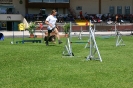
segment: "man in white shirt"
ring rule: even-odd
[[[51,15],[50,15],[46,18],[45,23],[49,26],[47,27],[48,31],[48,36],[46,40],[46,45],[48,45],[48,41],[50,36],[50,34],[53,30],[56,34],[56,36],[58,39],[59,44],[63,43],[60,41],[60,38],[58,30],[58,26],[56,24],[57,19],[56,16],[57,13],[56,10],[52,10],[51,13]]]

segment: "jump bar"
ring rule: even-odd
[[[16,43],[21,43],[28,42],[37,43],[41,43],[41,40],[25,40],[21,41],[16,41]]]
[[[69,42],[72,43],[91,43],[89,42]]]

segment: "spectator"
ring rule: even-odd
[[[79,12],[80,18],[82,18],[82,11]]]
[[[62,15],[59,15],[58,19],[61,24],[62,21]]]
[[[80,20],[81,19],[80,16],[79,14],[77,18]]]
[[[64,15],[63,18],[64,21],[66,21],[67,17],[67,15]]]
[[[116,15],[115,18],[115,23],[119,22],[118,15]]]
[[[113,21],[114,23],[115,19],[115,15],[113,13],[111,16],[111,21]]]
[[[106,18],[104,14],[101,16],[101,20],[103,21],[106,21]]]
[[[86,20],[89,20],[89,14],[88,16],[87,11],[84,16]]]
[[[84,19],[82,12],[82,11],[79,12],[80,18],[80,19]]]

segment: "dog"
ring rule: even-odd
[[[50,42],[54,42],[54,44],[56,40],[56,36],[55,35],[51,35],[53,36],[50,36],[48,41]],[[46,35],[44,38],[44,41],[46,41],[48,37]]]

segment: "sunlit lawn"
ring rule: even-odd
[[[85,57],[88,56],[89,52],[89,48],[86,49],[84,48],[85,44],[72,44],[73,50],[74,55],[75,53],[75,57],[62,57],[62,51],[64,50],[65,40],[66,39],[62,39],[64,43],[61,45],[58,44],[47,46],[46,47],[44,43],[36,43],[14,44],[10,44],[11,38],[5,38],[5,41],[0,41],[0,88],[132,88],[133,86],[133,37],[131,36],[124,36],[123,39],[126,46],[115,47],[115,43],[116,39],[114,38],[104,39],[100,37],[96,38],[97,42],[103,62],[97,61],[91,60],[93,61],[86,61]],[[73,38],[73,41],[80,41],[76,38]],[[21,38],[16,38],[15,41],[17,40],[21,40]],[[84,42],[86,40],[87,42],[87,38],[83,38]]]

